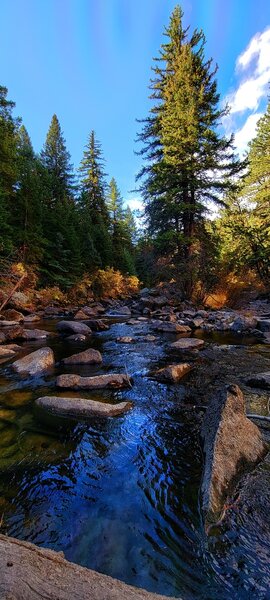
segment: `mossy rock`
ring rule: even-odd
[[[1,432],[0,439],[0,451],[1,453],[1,448],[9,446],[16,440],[18,433],[17,429],[15,426],[9,425],[5,427]]]

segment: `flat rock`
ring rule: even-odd
[[[166,333],[189,333],[191,332],[191,328],[187,325],[183,325],[178,323],[168,322],[163,322],[161,323],[153,324],[153,326],[154,330],[159,331]]]
[[[53,351],[48,347],[44,347],[14,362],[11,366],[14,371],[20,375],[29,375],[31,376],[38,375],[53,367],[55,363]]]
[[[95,350],[96,349],[89,348],[89,349],[73,355],[62,360],[64,361],[62,361],[65,365],[80,364],[98,364],[102,362],[102,357],[99,351]]]
[[[206,520],[209,523],[217,520],[227,498],[233,491],[234,487],[244,473],[249,470],[261,460],[266,453],[267,449],[258,427],[245,416],[245,403],[243,395],[239,387],[235,385],[231,385],[224,388],[213,397],[208,406],[202,428],[202,435],[204,443],[205,465],[202,486],[202,505]]]
[[[31,314],[24,316],[24,318],[23,318],[25,323],[31,323],[36,322],[41,320],[40,316],[36,314]]]
[[[64,374],[57,377],[56,383],[59,388],[74,389],[102,389],[106,388],[113,389],[118,389],[130,386],[130,378],[125,374],[108,374],[90,377],[82,377],[78,375],[72,374]]]
[[[129,402],[122,402],[114,405],[112,404],[104,403],[89,399],[79,398],[74,398],[50,396],[39,397],[35,402],[35,405],[50,414],[60,416],[64,416],[76,418],[99,417],[111,417],[123,414],[125,412],[131,408],[132,404]]]
[[[266,389],[270,389],[270,372],[260,373],[253,375],[246,380],[246,382],[249,386],[259,388]]]
[[[167,367],[160,369],[155,373],[155,377],[158,381],[162,381],[170,383],[177,383],[189,372],[190,372],[193,367],[191,364],[185,363],[180,363],[182,364],[168,365]]]
[[[108,316],[120,316],[118,317],[125,316],[131,316],[131,311],[129,307],[127,306],[122,306],[114,309],[110,309],[108,313]]]
[[[90,328],[85,324],[80,322],[70,321],[61,321],[57,324],[57,328],[61,333],[74,334],[82,334],[87,336],[91,335],[92,332]]]
[[[45,339],[51,335],[50,332],[44,330],[34,329],[24,329],[23,332],[23,339],[27,340],[40,340]]]
[[[0,320],[0,327],[11,327],[16,326],[18,325],[18,321],[16,320],[6,320],[2,319],[4,320]]]
[[[119,343],[130,344],[135,342],[136,341],[135,338],[127,336],[120,336],[122,337],[118,337],[116,341]]]
[[[194,338],[182,338],[173,343],[169,344],[169,348],[173,350],[184,351],[197,350],[201,349],[204,345],[204,341],[200,339]]]

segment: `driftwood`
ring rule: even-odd
[[[157,595],[138,588],[133,587],[110,577],[74,564],[69,562],[62,557],[62,553],[58,553],[51,550],[40,548],[32,544],[8,537],[0,534],[0,600],[7,600],[128,600],[169,600],[164,596]]]

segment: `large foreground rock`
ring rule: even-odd
[[[89,336],[92,332],[90,328],[85,324],[80,322],[70,321],[61,321],[57,324],[57,328],[61,333],[72,334],[81,334]]]
[[[207,522],[215,522],[218,518],[226,499],[232,492],[235,485],[242,475],[262,459],[267,450],[261,434],[256,425],[247,419],[245,412],[245,404],[243,395],[239,387],[231,384],[214,396],[207,409],[202,428],[202,435],[204,443],[205,465],[202,486],[202,505]]]
[[[89,349],[73,355],[62,360],[64,361],[62,361],[65,365],[80,364],[98,364],[102,363],[102,357],[99,351],[95,350],[96,349],[89,348]]]
[[[173,350],[184,351],[196,350],[201,349],[204,345],[204,341],[200,339],[194,338],[182,338],[173,343],[169,345],[169,348]]]
[[[18,360],[11,365],[15,372],[22,376],[27,375],[33,376],[40,374],[53,367],[55,363],[53,351],[48,347],[44,347],[28,355],[23,358]]]
[[[97,417],[111,417],[120,415],[129,410],[132,406],[130,402],[122,402],[115,405],[96,401],[91,399],[62,397],[51,396],[39,397],[35,402],[36,407],[43,410],[50,415],[64,416],[78,419],[82,418]]]
[[[56,383],[59,388],[72,389],[99,389],[110,388],[114,389],[127,387],[130,386],[130,378],[125,374],[108,374],[90,377],[82,377],[78,375],[73,374],[59,375]]]
[[[155,377],[158,381],[170,383],[177,383],[193,368],[191,364],[185,363],[180,363],[182,364],[168,365],[167,367],[160,369],[155,373]]]
[[[53,600],[169,600],[164,596],[160,596],[126,584],[110,577],[67,561],[63,557],[61,553],[38,547],[33,544],[2,535],[0,535],[0,598],[4,600],[38,600],[42,599]]]

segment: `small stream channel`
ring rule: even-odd
[[[245,528],[245,516],[229,531],[223,530],[210,537],[206,536],[201,516],[199,492],[202,470],[202,455],[199,436],[200,412],[185,403],[186,385],[164,385],[146,377],[148,371],[174,361],[166,350],[165,340],[175,341],[176,336],[161,336],[151,343],[140,342],[140,336],[152,332],[145,322],[132,326],[122,322],[112,322],[109,330],[95,335],[88,343],[71,343],[58,336],[50,338],[46,343],[25,343],[21,354],[26,354],[43,345],[49,345],[54,351],[58,363],[54,372],[44,378],[20,380],[10,373],[9,362],[2,362],[0,374],[0,512],[1,532],[46,547],[63,551],[67,559],[151,591],[180,597],[184,600],[270,599],[269,582],[269,541],[261,539],[255,545]],[[113,402],[129,399],[133,404],[132,410],[121,417],[76,424],[65,420],[43,423],[33,412],[33,400],[39,396],[55,394],[55,375],[70,372],[86,375],[108,372],[128,372],[134,381],[133,388],[119,392],[77,393],[73,395]],[[89,346],[99,349],[103,356],[103,367],[63,367],[59,360]],[[251,352],[259,356],[262,347],[253,345],[254,341],[220,334],[207,339],[206,355],[215,344],[235,345],[241,349],[244,340]],[[133,344],[116,343],[117,336],[136,336],[137,342]],[[37,324],[38,328],[55,331],[56,321],[48,320]],[[72,392],[56,392],[58,396],[71,396]]]

